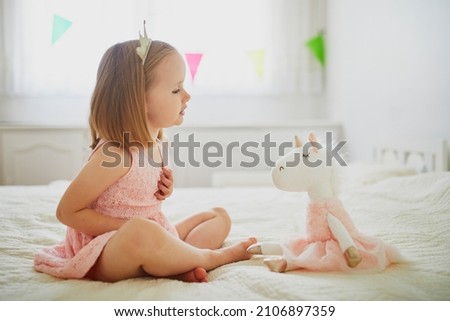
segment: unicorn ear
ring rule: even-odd
[[[314,133],[315,132],[310,132],[308,136],[308,139],[311,143],[316,142],[317,142],[317,139]]]
[[[294,147],[296,148],[300,148],[302,145],[302,143],[299,137],[295,135],[294,140]]]
[[[318,143],[317,138],[314,133],[315,132],[310,132],[308,136],[308,139],[311,144],[312,148],[311,146],[312,151],[316,153],[318,152],[317,145]]]

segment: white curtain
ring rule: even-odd
[[[149,37],[166,41],[175,46],[183,56],[188,53],[199,54],[201,59],[194,79],[187,68],[186,85],[193,95],[263,96],[296,95],[302,93],[316,93],[322,91],[323,69],[304,45],[306,41],[325,28],[325,0],[138,0],[134,1],[120,0],[0,0],[1,19],[0,68],[2,76],[0,83],[2,94],[9,97],[89,96],[94,86],[96,70],[103,52],[114,43],[137,38],[143,20],[147,20],[147,30]],[[55,17],[63,19],[70,25],[60,38],[52,42]]]

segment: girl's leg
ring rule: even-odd
[[[202,212],[189,217],[175,224],[176,228],[181,239],[193,246],[204,249],[216,249],[221,247],[231,228],[231,220],[225,209],[217,207],[208,211]]]
[[[179,239],[168,232],[157,223],[141,218],[136,218],[129,221],[110,239],[96,263],[87,276],[97,280],[112,282],[140,276],[149,275],[157,277],[169,277],[189,273],[194,273],[194,277],[199,268],[207,271],[225,264],[247,259],[251,257],[245,250],[257,241],[252,238],[226,248],[214,250],[197,248]]]

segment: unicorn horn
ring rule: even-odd
[[[294,140],[294,145],[296,148],[300,148],[302,145],[301,141],[299,137],[295,135]]]

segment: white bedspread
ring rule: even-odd
[[[270,272],[263,263],[261,257],[255,257],[251,260],[222,266],[209,273],[209,283],[192,284],[174,280],[145,278],[124,281],[112,284],[85,280],[63,280],[33,271],[33,256],[37,249],[55,244],[64,239],[65,229],[54,217],[55,208],[68,182],[55,182],[46,186],[0,186],[0,300],[7,300],[450,300],[450,172],[388,178],[368,184],[349,185],[343,192],[342,199],[359,230],[363,233],[379,237],[397,246],[408,262],[392,266],[380,273],[371,274],[318,273],[299,271],[281,274]],[[251,188],[177,189],[163,207],[170,220],[176,220],[189,214],[214,206],[226,207],[233,219],[233,226],[227,244],[250,236],[255,236],[261,241],[276,241],[290,234],[304,233],[304,215],[307,198],[306,194],[281,192],[273,187]]]

